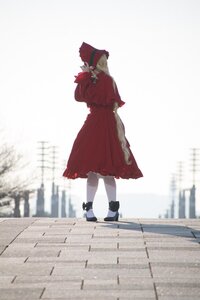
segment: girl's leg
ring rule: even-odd
[[[86,217],[87,221],[95,221],[97,220],[93,212],[93,203],[94,199],[98,186],[99,179],[97,175],[98,174],[92,173],[94,172],[90,172],[88,173],[87,184],[87,204],[83,203],[83,209],[86,209]]]
[[[103,178],[106,191],[108,200],[109,202],[114,201],[116,201],[116,182],[114,177],[112,176],[104,176]]]
[[[87,184],[87,202],[93,202],[94,200],[94,199],[98,186],[99,179],[96,173],[90,172],[88,173]]]
[[[109,208],[108,213],[106,218],[103,219],[106,221],[118,221],[118,215],[119,217],[118,211],[119,207],[119,203],[120,202],[116,201],[116,182],[114,177],[110,176],[105,176],[103,177],[106,191],[108,199],[109,204]]]

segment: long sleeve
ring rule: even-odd
[[[77,84],[77,86],[75,90],[75,100],[78,101],[82,102],[86,102],[88,106],[95,105],[105,106],[109,106],[114,105],[115,102],[117,102],[119,107],[123,105],[125,102],[121,100],[118,90],[116,85],[114,85],[113,80],[110,76],[102,72],[98,75],[98,79],[94,82],[92,78],[91,77],[91,73],[87,72],[82,72],[77,76],[75,81]]]

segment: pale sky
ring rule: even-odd
[[[0,125],[6,132],[7,140],[16,144],[16,148],[22,150],[35,164],[37,140],[45,140],[58,147],[61,161],[67,161],[73,142],[87,115],[88,111],[85,104],[74,101],[74,77],[80,70],[81,62],[78,49],[84,41],[99,49],[106,49],[110,54],[108,62],[111,75],[115,78],[121,97],[127,104],[118,110],[126,129],[126,136],[130,143],[132,151],[145,177],[137,180],[117,180],[118,193],[154,194],[168,195],[171,174],[177,172],[177,162],[183,160],[185,165],[185,181],[183,187],[191,186],[191,174],[189,170],[190,147],[200,147],[199,135],[200,123],[199,110],[200,88],[200,0],[104,0],[100,1],[90,0],[0,0]],[[72,182],[72,193],[82,201],[85,193],[85,180],[80,179]],[[61,182],[62,169],[58,172],[57,183]],[[200,209],[200,201],[198,197],[198,205]],[[165,208],[170,204],[166,201]]]

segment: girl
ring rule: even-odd
[[[93,202],[98,186],[99,178],[103,178],[108,199],[109,207],[107,217],[103,219],[106,221],[118,221],[118,217],[119,201],[116,201],[116,183],[115,178],[120,178],[127,179],[131,178],[136,179],[143,176],[138,166],[130,149],[130,146],[125,136],[124,126],[116,110],[125,104],[121,99],[115,82],[109,73],[107,62],[109,54],[106,50],[99,50],[83,42],[79,50],[81,59],[85,64],[81,67],[82,72],[77,75],[75,82],[77,85],[75,91],[75,100],[81,102],[85,102],[90,110],[85,122],[78,134],[75,140],[68,160],[67,167],[62,176],[70,179],[83,178],[87,178],[87,202],[83,204],[83,209],[86,210],[86,221],[97,221],[93,211]]]

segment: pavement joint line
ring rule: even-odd
[[[87,268],[88,262],[88,260],[86,260],[85,264],[85,268]]]
[[[150,273],[150,274],[153,279],[153,274],[151,266],[151,264],[152,263],[148,262]]]
[[[156,299],[156,300],[160,299],[158,297],[158,295],[156,287],[155,282],[153,282],[153,285]]]
[[[117,277],[117,284],[120,285],[120,279],[118,274]]]
[[[83,290],[84,283],[84,279],[82,279],[81,282],[81,288],[79,289]]]
[[[24,263],[26,263],[29,257],[27,257],[24,261]]]
[[[191,231],[192,234],[195,239],[197,239],[193,231]]]
[[[53,266],[51,270],[49,275],[51,276],[53,272],[53,271],[55,268],[55,266]]]
[[[38,242],[36,242],[33,248],[35,248],[38,244]]]
[[[12,285],[17,277],[17,275],[15,275],[11,282]]]
[[[42,299],[42,297],[46,289],[45,287],[44,287],[39,298],[40,299]]]
[[[89,252],[91,252],[91,245],[89,245],[88,253]]]
[[[60,257],[61,251],[60,249],[57,256],[58,257]]]
[[[8,245],[6,245],[4,249],[0,252],[0,257],[2,255],[4,251],[8,248]],[[2,223],[3,223],[3,222],[2,221]]]
[[[117,248],[119,251],[119,242],[117,242]]]
[[[149,255],[147,247],[145,245],[145,249],[148,260],[149,259]]]

